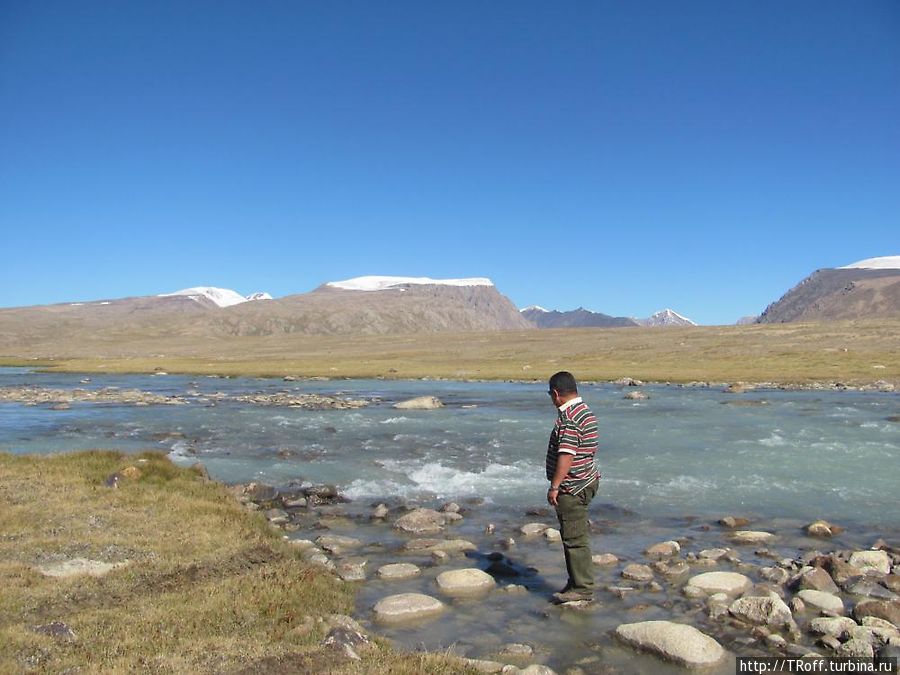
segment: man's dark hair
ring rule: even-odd
[[[560,394],[564,394],[577,393],[577,386],[575,378],[570,372],[565,371],[561,371],[554,374],[549,381],[549,387],[551,390],[555,390]]]

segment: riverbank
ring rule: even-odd
[[[0,630],[0,672],[129,672],[147,669],[162,672],[326,672],[465,673],[466,665],[439,655],[398,653],[372,634],[358,638],[359,628],[347,615],[353,612],[353,591],[324,568],[306,562],[261,515],[244,510],[224,485],[208,480],[201,469],[179,469],[161,454],[149,453],[130,455],[100,451],[43,457],[0,454]]]
[[[38,367],[60,372],[102,373],[169,373],[232,376],[358,378],[545,381],[555,370],[569,369],[582,380],[613,381],[626,376],[649,382],[750,382],[798,385],[817,383],[869,385],[879,381],[900,385],[900,321],[894,320],[827,323],[673,328],[576,329],[364,336],[296,334],[199,340],[183,337],[156,337],[152,341],[141,335],[77,336],[58,342],[33,342],[9,336],[0,345],[0,365]]]

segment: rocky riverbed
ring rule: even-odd
[[[718,672],[733,672],[735,656],[900,656],[900,546],[871,534],[847,532],[833,523],[755,522],[735,515],[708,522],[693,521],[637,524],[604,504],[592,510],[592,534],[598,590],[594,603],[550,604],[550,596],[566,578],[554,514],[542,506],[504,517],[477,499],[462,503],[416,504],[393,500],[365,504],[346,501],[334,487],[298,483],[279,488],[253,483],[231,488],[248,509],[260,511],[310,562],[327,567],[345,582],[359,585],[358,621],[409,648],[451,649],[488,673],[532,666],[531,672],[659,672],[659,668],[706,667]]]

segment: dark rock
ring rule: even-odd
[[[792,580],[792,587],[796,590],[801,590],[808,589],[827,592],[833,594],[838,594],[840,590],[831,577],[824,569],[817,567],[802,572]]]
[[[742,517],[726,516],[719,520],[718,524],[724,527],[732,529],[739,527],[742,527],[749,524],[750,520]]]
[[[76,638],[76,635],[69,626],[62,622],[58,621],[54,621],[46,624],[35,626],[32,630],[37,633],[48,635],[52,637],[67,640],[71,640]]]
[[[900,600],[863,600],[856,605],[853,610],[853,615],[859,622],[863,617],[870,616],[883,619],[888,621],[896,626],[900,627]]]
[[[245,488],[245,494],[253,501],[259,503],[273,500],[276,496],[277,492],[275,488],[269,485],[258,483],[250,483]]]

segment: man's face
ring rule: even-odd
[[[561,404],[559,397],[559,392],[554,389],[549,389],[548,392],[550,399],[554,406],[558,408]]]

